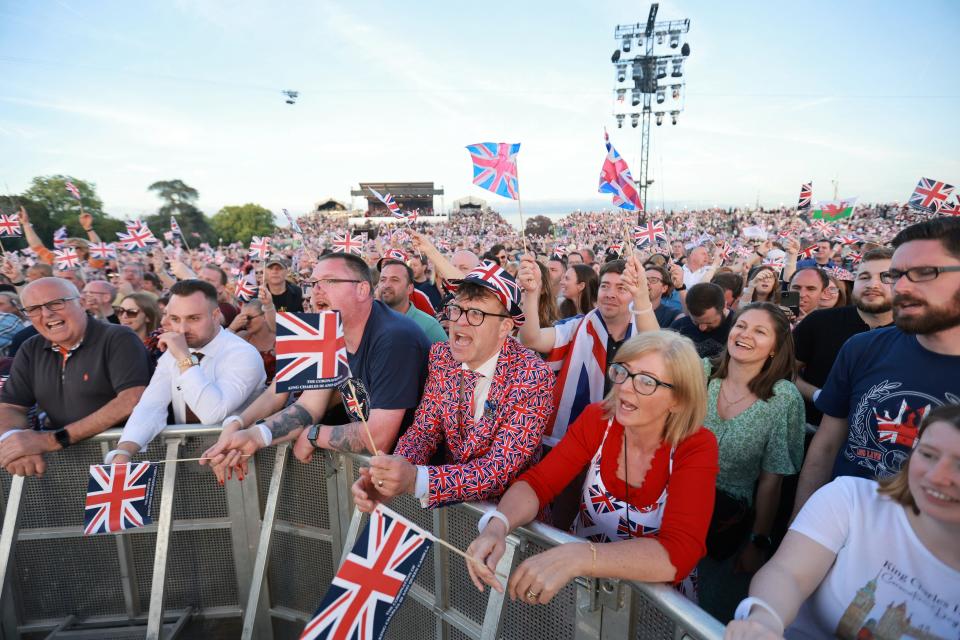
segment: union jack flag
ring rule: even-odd
[[[363,233],[353,236],[348,229],[344,234],[334,233],[332,244],[334,252],[351,253],[358,255],[362,255],[364,245],[367,239],[366,233]]]
[[[127,226],[127,233],[119,232],[117,234],[120,241],[124,248],[131,251],[139,249],[145,249],[148,244],[157,242],[156,238],[148,227],[144,226]]]
[[[730,259],[734,252],[734,248],[728,243],[724,242],[722,246],[719,249],[721,259],[725,261]]]
[[[875,408],[873,409],[874,417],[877,425],[878,441],[882,443],[898,444],[912,448],[915,444],[923,417],[932,409],[930,403],[919,409],[911,409],[906,400],[902,400],[897,417],[891,417],[888,409],[884,411],[882,417]]]
[[[753,250],[749,247],[745,246],[739,246],[733,251],[739,256],[743,258],[749,257],[753,254]]]
[[[251,281],[249,276],[245,277],[240,277],[237,282],[235,288],[235,296],[242,301],[247,302],[251,300],[257,293],[257,287],[256,283]]]
[[[958,202],[950,203],[944,203],[941,207],[938,213],[949,215],[956,216],[960,215],[960,197],[958,197]]]
[[[177,221],[173,215],[171,215],[170,223],[171,231],[172,233],[177,235],[182,238],[183,234],[181,229]]]
[[[798,204],[798,211],[804,211],[810,209],[812,201],[812,181],[802,184]]]
[[[824,234],[830,231],[831,227],[829,223],[823,220],[815,220],[809,225],[820,233]]]
[[[850,236],[838,236],[833,239],[842,245],[851,245],[856,244],[862,242],[862,239],[852,235]]]
[[[294,218],[290,214],[287,209],[282,209],[283,214],[287,219],[291,230],[295,233],[303,235],[303,232],[301,228]]]
[[[837,280],[846,281],[852,281],[855,279],[853,273],[848,270],[838,266],[832,266],[825,269],[826,272],[834,276]]]
[[[70,181],[65,181],[65,188],[73,197],[79,201],[81,200],[81,195],[79,189]]]
[[[943,182],[925,178],[921,178],[917,186],[909,199],[909,206],[915,209],[929,213],[937,213],[946,202],[950,195],[954,191],[954,186]]]
[[[278,391],[282,392],[329,388],[339,385],[351,376],[342,324],[338,310],[319,313],[299,313],[281,312],[276,314],[277,334],[275,346],[277,362],[275,382]]]
[[[633,239],[637,247],[643,246],[649,243],[655,245],[660,239],[664,242],[668,242],[666,227],[662,221],[652,221],[648,224],[635,226],[633,233]]]
[[[106,465],[91,465],[85,505],[84,535],[115,532],[147,525],[153,521],[150,515],[156,477],[156,466],[148,462]]]
[[[386,251],[383,256],[382,260],[394,260],[406,263],[407,257],[405,253],[401,249],[391,248]]]
[[[607,252],[614,255],[618,256],[622,254],[622,243],[615,243],[608,246]]]
[[[604,135],[607,151],[607,155],[602,166],[599,181],[599,192],[612,194],[613,205],[626,210],[642,212],[643,207],[629,168],[627,164],[610,142],[608,134],[604,130]]]
[[[659,527],[648,527],[634,520],[621,515],[618,523],[617,532],[619,536],[639,537],[652,535],[658,531]]]
[[[270,237],[265,237],[253,236],[251,241],[248,256],[256,260],[265,260],[268,256],[270,249]]]
[[[781,256],[781,258],[764,258],[761,263],[764,266],[768,266],[778,270],[782,271],[784,264],[784,260]]]
[[[22,230],[18,215],[16,214],[8,215],[4,214],[0,214],[0,236],[20,237],[22,234]]]
[[[588,495],[597,513],[610,513],[619,510],[623,505],[616,502],[605,490],[601,489],[598,485],[594,484],[588,488]]]
[[[62,249],[54,251],[55,258],[54,256],[55,267],[58,269],[72,269],[78,267],[80,262],[80,258],[75,248],[71,247],[65,247]]]
[[[802,249],[798,257],[802,259],[812,259],[816,253],[818,248],[818,244],[814,244]]]
[[[395,201],[394,197],[389,193],[383,195],[371,187],[368,187],[371,192],[383,203],[394,217],[401,218],[407,217],[400,209],[399,205]]]
[[[62,226],[54,232],[53,239],[53,244],[55,249],[58,249],[64,246],[65,243],[68,236],[67,230],[65,226]]]
[[[116,259],[117,255],[114,243],[98,242],[89,244],[89,253],[91,258],[103,260]]]
[[[496,194],[513,199],[519,199],[519,192],[516,159],[520,147],[520,143],[502,143],[484,142],[466,146],[473,164],[473,183]]]
[[[368,525],[358,534],[356,543],[341,565],[316,613],[303,630],[301,640],[327,639],[382,640],[390,620],[398,609],[432,545],[435,537],[381,504],[370,514]]]
[[[862,261],[863,253],[851,251],[847,256],[851,261],[854,264],[860,263]]]

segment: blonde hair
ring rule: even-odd
[[[706,415],[707,397],[707,384],[703,364],[691,340],[673,331],[657,330],[642,333],[627,340],[617,352],[613,362],[623,363],[650,352],[659,353],[664,361],[672,392],[677,402],[677,409],[668,414],[664,431],[663,439],[675,446],[698,430],[702,425]],[[605,419],[614,417],[619,385],[614,385],[603,401]]]

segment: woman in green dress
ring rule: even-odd
[[[802,396],[791,381],[795,370],[794,350],[789,321],[779,307],[769,302],[756,302],[743,307],[736,316],[724,350],[715,361],[703,360],[709,381],[706,426],[716,435],[719,449],[719,468],[715,509],[707,544],[709,556],[700,564],[700,605],[722,621],[730,620],[738,601],[748,589],[750,575],[760,568],[772,550],[771,532],[779,503],[783,477],[800,472],[804,443],[804,407]]]

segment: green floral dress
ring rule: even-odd
[[[781,380],[774,385],[774,394],[769,400],[759,400],[731,420],[724,420],[718,414],[717,404],[721,383],[720,379],[709,380],[706,426],[717,438],[719,450],[719,473],[717,477],[717,488],[734,496],[745,499],[752,505],[755,486],[762,471],[782,475],[799,474],[804,450],[804,430],[805,416],[802,396],[792,382]],[[709,379],[711,368],[709,360],[704,358],[705,371]]]

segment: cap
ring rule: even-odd
[[[279,256],[275,255],[270,257],[265,264],[265,268],[276,264],[281,266],[285,268],[289,268],[289,265],[285,259]]]
[[[477,267],[461,279],[449,280],[450,284],[456,287],[464,283],[471,283],[479,285],[492,291],[505,307],[517,326],[522,325],[525,319],[520,306],[520,288],[515,279],[507,272],[494,262],[487,260],[481,265]]]
[[[382,270],[382,263],[388,260],[401,262],[406,264],[407,256],[402,250],[391,248],[385,252],[383,256],[376,262],[378,272]]]

